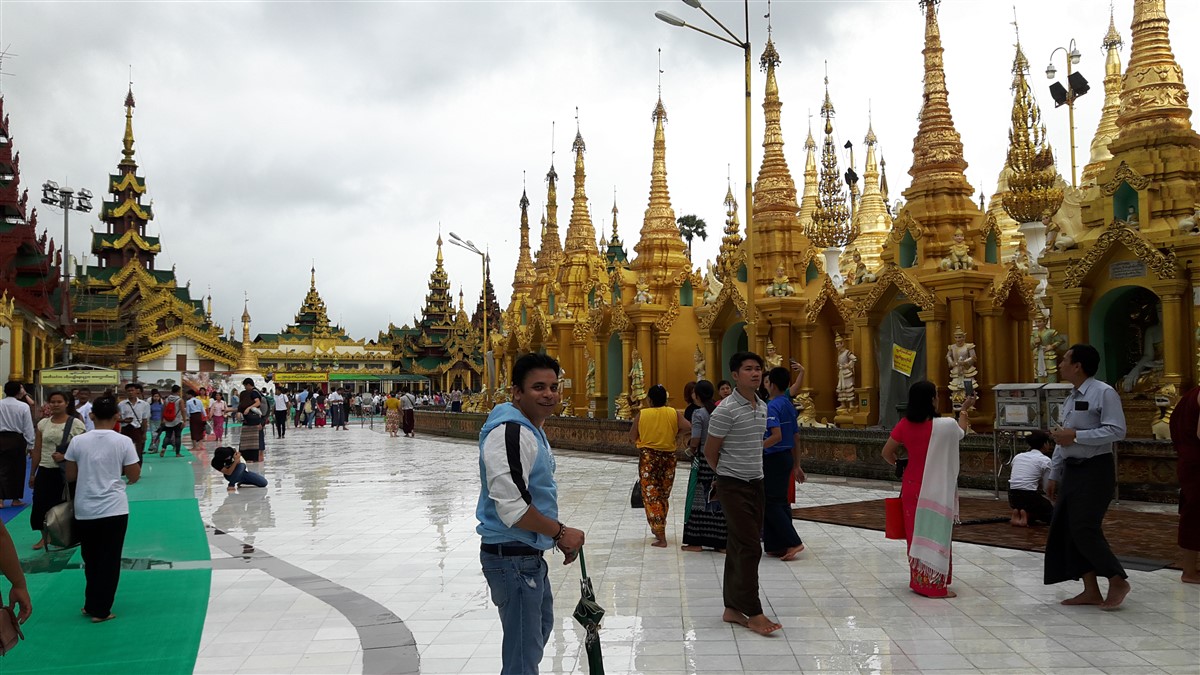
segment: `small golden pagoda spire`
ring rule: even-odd
[[[724,234],[718,254],[717,265],[723,283],[728,283],[735,278],[740,261],[740,255],[743,239],[740,233],[740,226],[738,218],[738,204],[732,192],[731,182],[727,188],[727,192],[724,202],[726,217]]]
[[[892,228],[892,218],[887,207],[887,199],[884,191],[885,185],[876,153],[878,141],[869,117],[868,131],[864,139],[864,143],[867,149],[863,178],[864,186],[857,210],[854,215],[854,224],[859,233],[854,245],[860,252],[869,269],[875,269],[879,264],[879,258],[883,244]]]
[[[816,156],[817,145],[813,137],[810,111],[808,133],[807,138],[803,146],[806,152],[803,189],[803,194],[798,211],[798,218],[800,226],[805,229],[809,228],[817,208],[818,196],[818,183],[819,179]]]
[[[1117,122],[1122,140],[1129,134],[1161,136],[1172,131],[1194,134],[1190,122],[1191,111],[1188,105],[1188,93],[1184,83],[1182,70],[1175,60],[1170,44],[1169,25],[1164,0],[1135,0],[1132,25],[1132,43],[1129,63],[1123,79],[1120,109]]]
[[[310,290],[315,292],[315,261],[314,261],[310,270]],[[439,246],[439,257],[440,255],[440,244],[441,246],[440,233],[438,242]]]
[[[619,246],[621,243],[618,234],[618,214],[619,212],[616,197],[616,190],[614,186],[614,198],[612,210],[612,233],[609,241],[609,245],[615,245]]]
[[[796,188],[783,152],[784,143],[781,126],[781,103],[775,70],[781,62],[780,56],[770,36],[760,60],[760,66],[766,73],[766,85],[764,102],[765,124],[763,145],[764,151],[762,162],[754,189],[753,214],[778,212],[793,216],[799,209],[796,200]]]
[[[1112,154],[1109,150],[1109,145],[1119,134],[1117,120],[1119,112],[1122,86],[1122,65],[1119,52],[1124,43],[1120,34],[1116,29],[1112,10],[1110,6],[1110,25],[1102,43],[1107,55],[1106,59],[1104,85],[1105,98],[1101,116],[1096,132],[1091,142],[1089,163],[1084,167],[1082,174],[1082,186],[1093,185],[1108,160],[1112,159]]]
[[[691,267],[669,195],[666,167],[666,147],[664,125],[667,115],[660,95],[651,117],[655,125],[653,141],[653,155],[649,198],[638,240],[634,248],[637,255],[631,266],[643,278],[648,277],[652,271],[656,273],[655,278],[673,279],[680,271]]]
[[[817,208],[811,224],[806,228],[805,235],[818,247],[824,249],[845,247],[855,240],[858,233],[856,223],[851,222],[834,142],[832,120],[835,114],[828,87],[828,75],[825,79],[825,98],[821,108],[821,114],[824,121],[824,136],[822,146]]]
[[[1029,65],[1020,44],[1018,35],[1012,71],[1014,77],[1012,87],[1014,95],[1011,118],[1010,142],[1005,162],[1011,171],[1008,180],[1009,191],[1003,196],[1003,208],[1018,223],[1038,222],[1046,213],[1055,214],[1063,202],[1063,190],[1058,186],[1053,153],[1047,138],[1039,107],[1034,99],[1027,80]]]
[[[242,322],[242,337],[241,350],[236,367],[236,372],[241,373],[256,373],[259,369],[259,364],[257,355],[251,347],[251,339],[250,335],[251,327],[251,318],[248,311],[248,297],[244,302],[244,310],[241,318]],[[231,325],[230,331],[232,334],[233,330]]]
[[[528,294],[531,290],[536,278],[536,273],[530,252],[528,208],[530,203],[524,188],[519,203],[521,213],[520,220],[520,238],[519,255],[513,282],[513,295]]]
[[[881,156],[879,164],[880,168],[880,189],[881,195],[885,204],[890,203],[889,193],[886,172],[886,159]]]
[[[954,125],[948,99],[943,60],[943,50],[937,16],[939,0],[919,0],[925,12],[924,81],[924,101],[920,114],[919,128],[913,144],[914,163],[909,171],[914,184],[944,177],[948,174],[962,174],[968,166],[964,158],[961,138]]]
[[[564,253],[569,254],[575,251],[592,247],[592,242],[596,237],[589,211],[585,185],[586,179],[584,156],[586,145],[578,128],[578,115],[577,118],[577,133],[571,149],[575,153],[574,192],[572,198],[572,210],[566,235]]]
[[[542,220],[542,234],[539,248],[536,258],[536,266],[539,271],[549,270],[561,259],[563,250],[558,228],[557,217],[557,183],[558,177],[552,158],[552,162],[545,178],[547,185],[547,201]]]
[[[124,104],[126,109],[126,122],[125,131],[123,139],[123,148],[122,153],[123,157],[118,166],[136,169],[137,165],[134,158],[134,136],[132,127],[133,109],[135,106],[135,101],[130,84]]]
[[[207,297],[206,310],[206,321],[207,319],[210,323],[212,319],[212,296],[210,291]]]

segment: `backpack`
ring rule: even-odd
[[[164,406],[162,416],[163,420],[168,422],[175,421],[178,416],[178,399],[168,399],[167,403]]]
[[[313,412],[313,406],[312,402],[310,397],[310,399],[306,400],[303,409],[306,414]]]

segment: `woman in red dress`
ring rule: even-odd
[[[918,594],[933,598],[951,598],[957,595],[947,588],[952,581],[951,532],[957,514],[958,443],[968,426],[968,414],[975,402],[975,397],[968,397],[963,403],[957,425],[948,419],[939,419],[936,410],[937,388],[929,381],[919,381],[910,387],[905,417],[896,424],[881,454],[889,464],[896,464],[898,447],[903,446],[907,453],[908,463],[903,472],[901,492],[906,538],[910,561],[910,588]],[[936,532],[917,531],[918,526],[924,528],[927,521],[934,524]],[[921,524],[917,523],[918,510],[923,512]],[[914,552],[914,532],[919,546]]]
[[[1180,488],[1178,544],[1182,551],[1182,582],[1200,584],[1200,570],[1196,564],[1200,550],[1200,386],[1189,391],[1178,403],[1171,415],[1170,427],[1171,437],[1177,453],[1177,472]]]

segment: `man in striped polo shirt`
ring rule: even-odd
[[[712,412],[707,443],[704,450],[706,459],[717,475],[716,489],[727,523],[727,547],[724,571],[723,597],[725,609],[722,617],[725,622],[736,623],[765,636],[783,627],[764,615],[759,595],[758,569],[762,553],[760,542],[764,516],[763,454],[768,405],[757,397],[763,374],[763,359],[753,352],[739,352],[730,357],[729,366],[735,387],[734,392]]]

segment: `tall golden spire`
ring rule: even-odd
[[[835,114],[828,87],[828,75],[825,80],[825,98],[821,108],[821,114],[824,121],[824,136],[822,146],[817,208],[810,226],[806,228],[806,236],[817,246],[823,249],[846,247],[857,237],[857,224],[851,222],[834,142],[832,120]]]
[[[524,188],[519,203],[521,212],[520,221],[520,238],[519,255],[513,282],[513,295],[528,294],[531,290],[536,278],[536,273],[530,253],[530,246],[528,208],[530,203]]]
[[[770,36],[760,60],[761,67],[766,73],[766,86],[763,107],[765,115],[765,125],[763,145],[764,151],[762,162],[754,190],[754,216],[763,213],[784,213],[790,216],[795,215],[799,208],[796,202],[796,188],[783,152],[784,143],[781,126],[781,103],[775,71],[782,61]]]
[[[729,283],[736,278],[737,268],[740,262],[740,255],[743,239],[740,233],[740,226],[738,218],[738,204],[733,194],[731,183],[727,189],[724,203],[726,214],[724,233],[717,260],[717,266],[723,283]]]
[[[244,304],[244,310],[241,318],[242,322],[242,339],[241,350],[236,367],[236,372],[241,373],[256,373],[259,369],[259,364],[257,355],[251,347],[251,340],[250,336],[251,326],[251,318],[248,311],[248,299]]]
[[[1043,215],[1056,213],[1063,200],[1063,190],[1056,185],[1057,180],[1053,152],[1047,139],[1039,107],[1034,99],[1027,80],[1029,65],[1021,47],[1018,37],[1012,70],[1013,78],[1012,89],[1014,96],[1011,114],[1010,141],[1005,163],[1011,170],[1008,180],[1009,191],[1003,196],[1003,208],[1017,223],[1032,223],[1041,220]]]
[[[864,261],[871,270],[877,267],[883,243],[886,239],[892,227],[892,219],[887,207],[886,197],[883,192],[883,185],[880,168],[876,153],[878,141],[873,129],[873,124],[869,122],[868,131],[863,141],[867,149],[863,178],[864,188],[854,218],[855,228],[859,233],[854,245],[862,254]]]
[[[1117,121],[1122,139],[1128,135],[1148,135],[1161,136],[1172,131],[1192,133],[1190,121],[1191,111],[1188,105],[1188,93],[1184,83],[1182,70],[1176,62],[1170,46],[1169,25],[1164,0],[1135,0],[1132,25],[1132,42],[1130,58],[1123,80],[1120,109]]]
[[[586,148],[581,132],[577,128],[577,133],[571,149],[575,153],[574,192],[572,198],[572,209],[567,231],[564,253],[568,254],[585,248],[592,249],[596,237],[589,211],[585,185],[586,175],[584,159]]]
[[[949,104],[943,64],[943,53],[937,16],[937,6],[941,0],[919,0],[925,12],[924,81],[924,102],[920,114],[919,130],[914,140],[913,148],[914,160],[909,172],[915,184],[928,180],[956,174],[961,176],[967,167],[960,135],[955,128]]]
[[[673,279],[679,271],[690,268],[686,250],[669,196],[666,167],[666,147],[664,125],[667,115],[660,95],[652,114],[652,120],[655,125],[649,201],[644,217],[638,241],[634,247],[637,255],[632,264],[633,269],[644,275],[652,271],[659,272],[658,278]]]
[[[552,159],[550,168],[546,175],[547,191],[546,211],[543,215],[542,226],[542,234],[539,248],[536,258],[536,266],[539,271],[548,270],[561,260],[563,249],[558,230],[557,215],[557,182],[558,176]]]
[[[135,101],[130,84],[124,104],[126,109],[126,122],[123,140],[123,148],[122,152],[123,158],[119,163],[119,167],[128,167],[136,169],[137,167],[134,157],[134,137],[132,125],[133,113],[133,109],[135,106]]]
[[[817,146],[813,137],[810,114],[808,133],[807,138],[803,146],[806,152],[803,189],[803,194],[798,211],[798,219],[801,227],[807,229],[811,224],[813,216],[816,212],[818,199],[818,172],[816,156],[816,150]]]
[[[1123,45],[1122,37],[1116,28],[1114,18],[1110,7],[1110,26],[1102,44],[1107,53],[1105,71],[1104,86],[1105,98],[1101,117],[1090,147],[1090,161],[1084,168],[1082,174],[1082,185],[1087,186],[1096,182],[1096,177],[1112,157],[1109,146],[1119,133],[1117,122],[1120,105],[1122,82],[1122,66],[1119,51]]]

